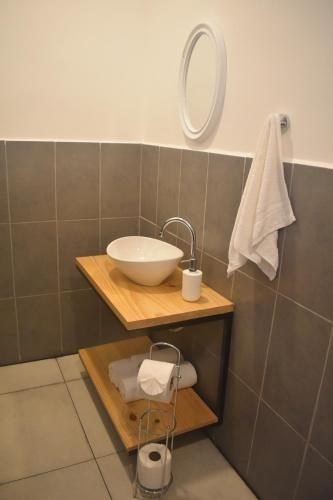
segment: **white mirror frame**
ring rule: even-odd
[[[181,125],[186,136],[192,140],[205,140],[217,125],[223,108],[225,94],[227,67],[227,61],[226,50],[223,36],[209,25],[205,23],[201,23],[193,29],[188,38],[183,51],[180,68],[179,79],[179,109]],[[204,34],[208,36],[212,41],[214,45],[216,54],[216,74],[213,98],[210,110],[206,119],[202,125],[198,128],[194,127],[191,121],[187,104],[186,89],[187,78],[190,61],[195,46],[199,38]]]

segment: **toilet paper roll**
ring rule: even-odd
[[[110,363],[109,368],[109,377],[112,383],[118,388],[121,380],[137,374],[137,368],[135,363],[128,358],[119,360]]]
[[[168,485],[171,479],[171,454],[169,449],[164,444],[154,443],[149,443],[142,447],[139,452],[138,461],[138,480],[143,487],[153,490],[159,489]]]
[[[149,399],[153,399],[157,396],[159,396],[159,400],[170,400],[170,392],[171,382],[174,375],[175,364],[166,362],[146,359],[142,363],[138,375],[138,383],[140,387],[147,396],[149,396]]]
[[[171,363],[178,363],[178,353],[174,349],[170,348],[166,348],[164,349],[156,350],[156,349],[152,351],[152,359],[154,360],[163,361]],[[144,359],[150,359],[150,352],[139,354],[131,356],[131,360],[137,363],[138,369],[139,369],[141,364]],[[181,361],[183,361],[183,357],[181,353]]]
[[[124,379],[120,381],[119,388],[122,397],[125,402],[130,402],[135,401],[141,399],[150,399],[141,389],[138,383],[137,374]],[[180,365],[180,377],[179,381],[178,388],[181,389],[193,386],[197,383],[197,374],[195,369],[193,365],[189,362],[185,362]],[[170,402],[173,394],[173,390],[175,386],[174,385],[168,393],[168,395],[164,394],[162,399],[158,397],[160,396],[155,396],[153,400],[165,402]],[[174,373],[176,373],[176,369]]]

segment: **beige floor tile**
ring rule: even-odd
[[[90,500],[94,499],[99,500],[111,500],[95,462],[91,461],[55,471],[0,486],[0,500]]]
[[[78,354],[69,355],[57,358],[63,376],[66,381],[79,379],[88,377],[88,373],[87,373],[83,364],[82,363]]]
[[[81,462],[92,458],[92,454],[84,435],[65,384],[58,384],[0,396],[0,482],[6,482]]]
[[[124,449],[119,437],[113,426],[110,418],[104,408],[100,400],[92,383],[89,379],[68,382],[68,387],[86,434],[95,456],[101,457]]]
[[[252,500],[256,498],[243,481],[215,447],[208,438],[195,434],[195,440],[190,438],[180,439],[175,449],[173,467],[174,481],[165,498],[173,500]],[[134,478],[135,464],[135,456],[129,457],[124,453],[98,459],[99,465],[110,492],[113,500],[132,499],[132,482]]]
[[[132,493],[133,489],[132,482],[135,476],[135,468],[136,460],[135,455],[128,456],[126,452],[107,456],[97,460],[100,468],[109,490],[112,498],[112,500],[131,500],[133,497]]]
[[[64,382],[62,376],[56,361],[55,359],[44,360],[24,363],[0,367],[0,394],[51,384],[60,382]]]

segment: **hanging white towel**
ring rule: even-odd
[[[275,278],[279,260],[277,242],[279,229],[289,225],[296,221],[290,202],[285,182],[281,154],[281,131],[280,118],[278,114],[272,114],[268,118],[262,131],[259,140],[238,211],[230,242],[228,276],[243,265],[249,260],[253,261],[267,276],[271,281]]]

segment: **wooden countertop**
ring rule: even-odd
[[[111,259],[106,255],[96,255],[98,256],[76,257],[76,264],[99,293],[115,314],[128,330],[133,330],[174,323],[233,312],[234,304],[203,283],[201,298],[196,302],[187,302],[182,299],[181,292],[181,285],[182,273],[180,269],[176,270],[173,275],[160,285],[153,287],[139,285],[131,281],[116,269]]]

